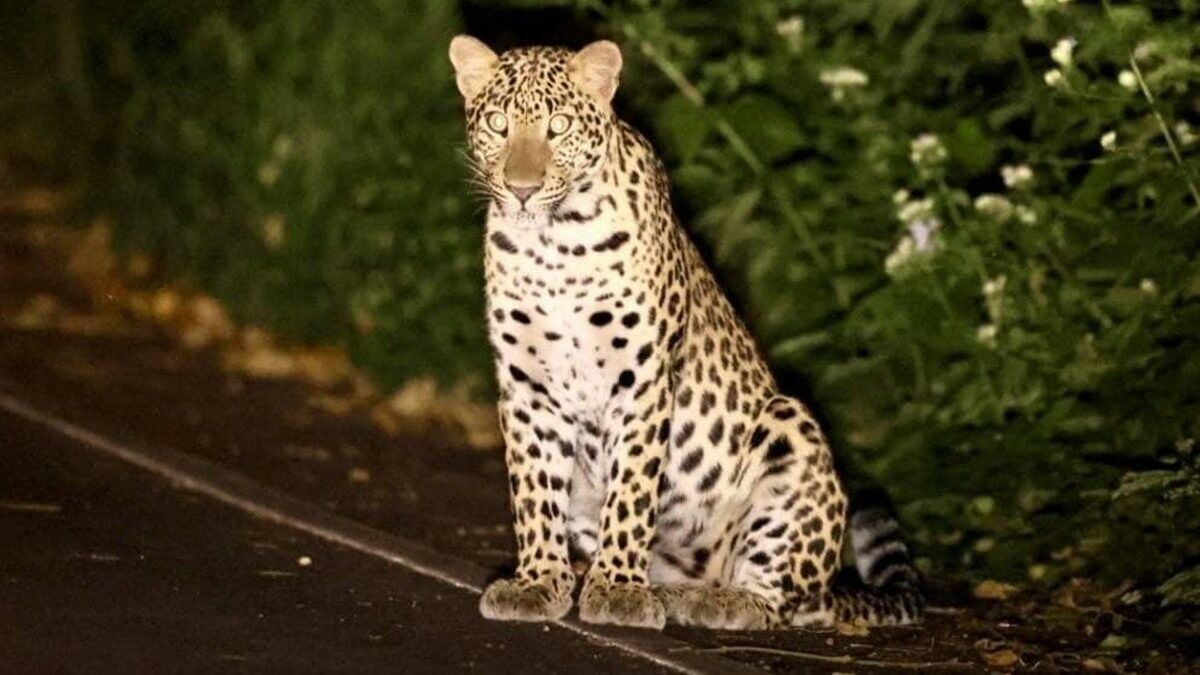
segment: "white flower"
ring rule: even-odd
[[[783,38],[788,42],[790,46],[798,47],[805,26],[803,18],[798,15],[794,15],[775,23],[775,30],[776,34]]]
[[[1015,208],[1015,213],[1016,217],[1021,224],[1031,225],[1037,222],[1038,217],[1036,211],[1030,207],[1023,204],[1018,204]]]
[[[1139,285],[1139,289],[1144,293],[1148,295],[1153,295],[1157,293],[1158,289],[1156,282],[1150,278],[1143,278]]]
[[[916,253],[915,244],[911,237],[905,236],[898,243],[895,249],[887,257],[884,264],[885,270],[888,274],[893,276],[910,261]]]
[[[1051,50],[1051,58],[1061,66],[1065,68],[1070,67],[1073,63],[1073,51],[1077,41],[1073,38],[1064,38],[1059,40]]]
[[[804,21],[802,17],[798,15],[794,15],[778,22],[775,26],[776,33],[781,36],[794,36],[803,32],[804,26]]]
[[[1007,276],[1002,274],[994,278],[986,280],[982,286],[982,291],[985,296],[990,298],[1003,292],[1007,283]]]
[[[1005,165],[1001,167],[1001,173],[1005,186],[1011,189],[1020,189],[1026,187],[1032,182],[1033,176],[1032,169],[1027,165],[1022,164],[1017,166]]]
[[[1063,5],[1068,4],[1071,0],[1022,0],[1023,5],[1032,12],[1046,12]]]
[[[941,224],[940,220],[933,218],[927,218],[925,219],[915,220],[907,223],[909,234],[914,243],[916,250],[922,252],[933,251],[936,247],[936,243],[933,237],[940,228]]]
[[[823,70],[819,77],[821,82],[827,86],[832,87],[848,87],[865,86],[869,81],[869,77],[861,71],[851,67],[844,66],[835,68]]]
[[[1045,84],[1051,87],[1056,87],[1060,85],[1063,79],[1063,74],[1058,68],[1048,70],[1044,73],[1043,77]]]
[[[908,201],[901,204],[897,211],[897,215],[898,219],[907,224],[917,221],[930,219],[934,217],[934,202],[932,198],[924,198],[926,199]]]
[[[1198,137],[1196,133],[1188,122],[1184,121],[1178,121],[1174,127],[1174,131],[1181,146],[1189,146],[1193,144],[1197,141]]]
[[[1137,91],[1139,87],[1138,79],[1135,74],[1129,69],[1126,69],[1119,72],[1118,80],[1119,85],[1130,91]]]
[[[1006,197],[996,194],[984,194],[976,198],[974,202],[974,206],[976,210],[985,215],[999,221],[1005,221],[1012,217],[1014,209],[1012,204]]]
[[[894,204],[898,206],[904,204],[909,200],[910,194],[907,189],[900,189],[895,192],[892,198]]]
[[[990,347],[995,345],[996,339],[998,332],[998,326],[994,324],[990,323],[979,326],[976,333],[976,337],[979,342]]]
[[[929,133],[923,133],[911,142],[910,160],[918,167],[930,167],[944,162],[948,155],[947,151],[937,135]]]
[[[892,276],[896,276],[908,264],[918,258],[930,255],[938,249],[939,243],[935,237],[941,226],[941,221],[932,215],[933,209],[933,199],[907,201],[901,208],[898,215],[905,223],[907,234],[901,237],[896,247],[885,260],[885,271]]]
[[[1115,131],[1111,130],[1102,135],[1100,139],[1100,146],[1106,151],[1113,151],[1116,149],[1117,139],[1117,135]]]
[[[830,88],[832,97],[836,102],[843,99],[847,90],[864,87],[869,83],[869,77],[866,73],[851,67],[843,66],[835,68],[823,70],[818,77],[821,83]]]
[[[1000,275],[994,278],[986,280],[983,285],[982,290],[984,296],[985,304],[988,314],[993,323],[999,323],[1002,317],[1003,313],[1004,302],[1003,293],[1007,283],[1007,277],[1004,275]]]

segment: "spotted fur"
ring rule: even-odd
[[[615,117],[610,104],[622,61],[613,43],[594,43],[577,53],[549,47],[515,49],[498,56],[475,39],[460,35],[450,48],[464,102],[475,184],[488,196],[485,264],[489,335],[494,351],[518,553],[516,575],[490,585],[480,602],[483,615],[497,619],[541,620],[562,617],[571,607],[575,576],[571,555],[587,564],[578,606],[583,620],[660,628],[668,620],[717,628],[757,629],[861,620],[876,624],[908,622],[920,616],[922,599],[908,558],[889,557],[895,570],[859,590],[833,586],[847,525],[847,502],[826,440],[812,414],[800,401],[782,395],[747,331],[673,214],[664,170],[646,139]],[[861,563],[871,563],[872,531],[894,534],[881,515],[866,522]]]

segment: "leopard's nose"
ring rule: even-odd
[[[541,184],[529,186],[519,186],[511,184],[507,184],[507,187],[512,194],[524,205],[533,194],[540,190],[542,186]]]

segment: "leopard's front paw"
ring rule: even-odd
[[[616,584],[594,577],[588,579],[581,594],[579,604],[581,620],[591,623],[605,623],[627,626],[661,629],[665,626],[666,618],[664,605],[647,586],[624,583]]]
[[[559,593],[549,584],[521,579],[502,579],[494,582],[484,591],[480,601],[480,611],[485,618],[495,620],[526,621],[551,621],[563,617],[571,609],[571,598],[569,593]]]

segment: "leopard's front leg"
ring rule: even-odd
[[[649,583],[650,543],[654,536],[659,482],[665,462],[672,404],[664,361],[652,361],[645,368],[623,371],[614,387],[614,397],[605,422],[605,446],[611,463],[605,497],[600,514],[600,546],[585,579],[580,599],[580,616],[583,621],[662,629],[666,622],[663,603],[651,591]]]
[[[480,603],[481,613],[488,619],[534,621],[554,620],[563,617],[571,607],[575,576],[569,565],[566,532],[568,485],[572,470],[574,449],[570,437],[570,427],[557,410],[558,404],[545,390],[518,370],[501,375],[500,422],[505,441],[510,493],[518,551],[518,565],[513,578],[495,581],[485,590]]]

